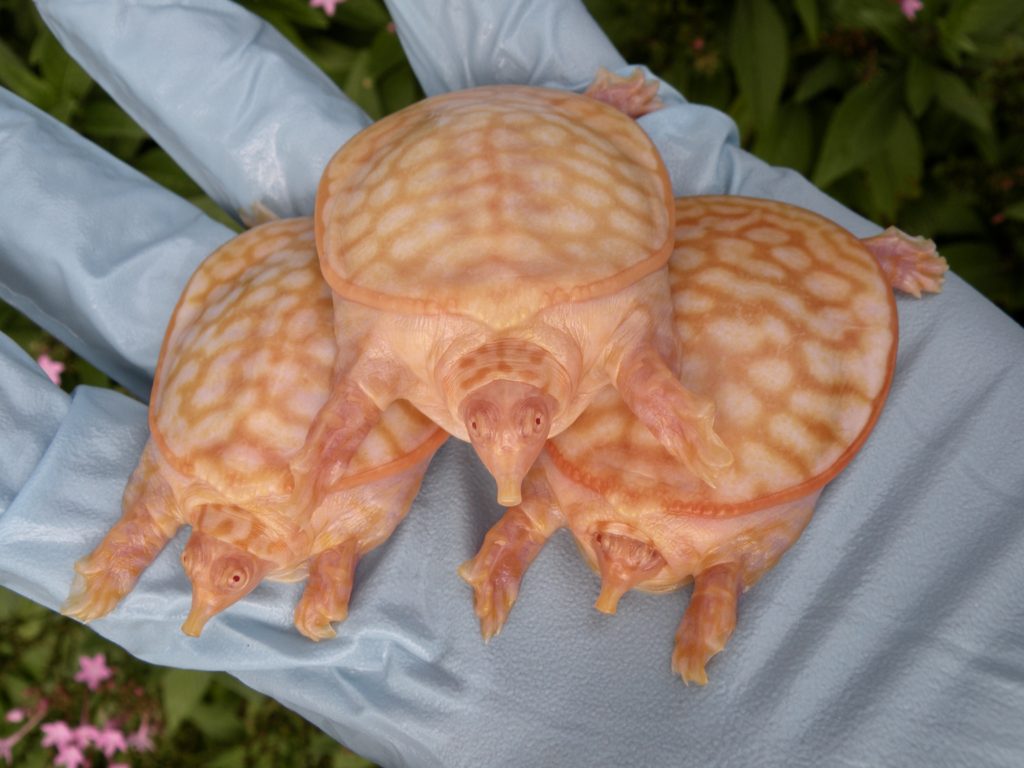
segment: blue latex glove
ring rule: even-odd
[[[176,537],[114,613],[94,624],[95,629],[144,659],[167,665],[225,670],[286,704],[363,754],[387,766],[576,765],[1024,765],[1018,714],[1024,710],[1024,471],[1024,332],[953,275],[942,294],[919,302],[900,299],[901,344],[893,391],[876,429],[856,461],[824,491],[814,520],[789,555],[741,600],[739,625],[727,651],[712,662],[706,689],[685,688],[668,670],[673,636],[686,596],[629,594],[613,618],[592,610],[598,586],[566,533],[558,533],[533,564],[505,630],[488,647],[480,641],[470,590],[455,574],[499,515],[490,483],[467,446],[450,440],[434,461],[417,503],[391,540],[360,563],[351,612],[335,640],[314,645],[294,632],[290,619],[302,585],[267,584],[214,620],[197,641],[177,631],[189,605],[189,585],[177,560],[186,537]],[[262,204],[280,215],[309,213],[321,164],[367,120],[274,31],[228,3],[53,1],[39,8],[67,48],[218,202],[234,212]],[[230,233],[17,99],[0,94],[0,289],[2,296],[143,397],[172,306],[193,267]],[[82,387],[70,398],[58,391],[12,343],[0,341],[0,582],[53,608],[67,596],[74,561],[90,551],[120,514],[120,495],[146,436],[145,407],[116,393]],[[429,94],[492,81],[582,87],[600,65],[622,71],[623,61],[575,0],[407,2],[389,3],[404,47]],[[768,167],[740,150],[729,118],[662,89],[669,108],[640,119],[668,161],[676,193],[731,192],[780,198],[823,212],[863,237],[878,229],[828,199],[796,174]]]

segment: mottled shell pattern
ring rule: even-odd
[[[656,148],[630,117],[601,101],[569,92],[542,88],[482,87],[427,99],[381,120],[351,139],[331,160],[323,175],[317,201],[317,238],[324,276],[340,297],[401,313],[457,313],[480,318],[495,326],[509,325],[549,305],[606,296],[664,266],[672,245],[672,189]]]
[[[245,232],[217,251],[198,268],[183,293],[167,331],[155,377],[150,410],[150,429],[165,458],[180,472],[211,487],[238,503],[266,497],[275,504],[292,492],[289,458],[303,446],[309,426],[327,398],[336,350],[330,291],[319,272],[311,218],[275,221]],[[433,438],[437,428],[405,402],[390,408],[356,453],[343,485],[355,485],[360,475],[389,466]]]
[[[714,398],[719,409],[715,428],[734,454],[734,464],[721,472],[714,488],[679,470],[678,464],[631,414],[613,390],[606,390],[567,431],[549,441],[548,452],[561,471],[624,506],[712,516],[733,515],[798,498],[822,486],[842,469],[860,447],[878,417],[893,374],[897,340],[895,303],[888,280],[869,249],[845,230],[809,211],[777,202],[731,197],[680,198],[676,204],[676,243],[669,263],[683,384],[693,392]]]

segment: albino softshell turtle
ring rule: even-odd
[[[62,611],[85,622],[105,615],[132,589],[138,577],[182,524],[193,528],[181,558],[193,587],[192,608],[182,630],[198,636],[208,619],[246,595],[264,579],[309,580],[294,617],[299,631],[315,640],[333,635],[331,622],[345,618],[356,559],[388,537],[410,507],[431,457],[447,435],[406,403],[393,404],[359,450],[344,477],[335,482],[313,513],[292,505],[289,462],[303,444],[313,418],[327,398],[336,353],[330,293],[319,272],[311,218],[274,221],[237,236],[205,259],[187,284],[167,330],[155,376],[149,412],[151,436],[124,494],[123,515],[93,552],[75,564],[76,581]]]
[[[847,465],[864,442],[880,414],[893,374],[897,343],[897,316],[890,284],[913,293],[939,290],[946,267],[931,242],[892,230],[863,242],[817,214],[777,202],[735,197],[696,197],[676,200],[676,246],[670,262],[675,322],[682,347],[680,376],[686,387],[721,404],[717,429],[736,457],[713,489],[680,470],[675,460],[636,422],[613,389],[602,391],[571,428],[550,441],[536,469],[527,478],[524,504],[507,512],[487,535],[480,552],[459,571],[475,590],[476,609],[485,639],[498,633],[515,599],[523,572],[555,529],[568,526],[588,563],[601,574],[602,587],[596,608],[614,614],[619,597],[633,587],[654,592],[669,591],[695,579],[694,591],[676,637],[672,664],[685,680],[704,684],[706,660],[723,648],[735,625],[737,596],[769,570],[796,540],[808,522],[823,486]]]
[[[709,482],[732,458],[713,430],[713,402],[690,394],[672,373],[674,345],[666,264],[673,242],[673,200],[667,172],[656,148],[628,115],[593,96],[527,86],[488,86],[432,97],[385,118],[353,137],[330,161],[321,180],[316,207],[317,242],[323,274],[335,293],[335,317],[342,348],[335,387],[294,470],[298,489],[330,457],[328,480],[340,471],[382,411],[403,397],[453,435],[470,442],[497,481],[500,504],[519,503],[521,482],[548,438],[567,428],[600,389],[612,383],[632,411],[693,474]],[[640,80],[608,97],[628,109],[653,97]]]

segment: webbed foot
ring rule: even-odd
[[[460,566],[457,573],[473,588],[475,612],[480,621],[481,634],[486,642],[498,634],[503,626],[516,599],[525,572],[555,530],[563,525],[563,521],[546,490],[546,484],[540,470],[534,469],[528,476],[524,487],[525,497],[522,505],[510,508],[500,520],[488,532],[480,549],[474,557]]]
[[[616,386],[625,403],[666,449],[690,471],[713,488],[718,472],[733,464],[732,454],[714,430],[715,406],[711,400],[696,395],[684,387],[653,348],[645,347],[631,355],[622,364],[616,378]]]
[[[129,593],[134,586],[142,569],[135,571],[123,568],[108,568],[102,565],[97,565],[94,557],[81,559],[75,566],[76,573],[69,596],[60,608],[62,614],[83,622],[88,622],[106,615],[113,610],[123,597]],[[100,561],[104,559],[101,554]]]
[[[74,564],[75,576],[68,598],[60,608],[64,615],[86,622],[102,617],[111,611],[133,588],[142,572],[149,566],[176,531],[180,524],[172,491],[161,475],[159,456],[152,440],[146,444],[139,463],[126,486],[123,502],[124,513],[108,532],[101,543],[88,555]]]
[[[913,237],[894,227],[889,227],[881,234],[861,241],[874,255],[894,288],[920,299],[922,292],[937,293],[941,291],[948,266],[946,259],[938,255],[934,241],[921,237]]]
[[[347,617],[357,559],[356,540],[348,539],[340,544],[321,552],[312,559],[306,588],[294,614],[294,623],[299,632],[314,641],[332,638],[337,635],[331,623],[343,621]]]
[[[707,683],[706,664],[716,654],[724,648],[735,628],[737,599],[742,588],[739,565],[735,563],[723,563],[709,568],[696,576],[691,599],[675,637],[675,645],[672,657],[672,670],[681,676],[686,683],[693,682],[702,686]]]
[[[583,94],[607,103],[632,118],[639,117],[662,108],[663,104],[657,96],[659,86],[657,81],[646,81],[643,71],[637,67],[629,77],[622,77],[602,67],[599,68],[594,80]]]

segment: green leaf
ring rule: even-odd
[[[1003,208],[1002,213],[1009,219],[1024,222],[1024,200],[1020,200]]]
[[[388,114],[405,107],[422,98],[422,93],[411,68],[407,64],[396,68],[382,77],[379,83],[379,89],[383,111]]]
[[[901,200],[918,195],[923,171],[923,159],[924,153],[920,135],[916,125],[904,111],[900,110],[895,116],[893,129],[884,151],[869,161],[867,167],[867,182],[873,205],[869,213],[872,218],[887,221],[894,221]]]
[[[373,119],[379,119],[382,115],[382,108],[374,79],[371,74],[370,67],[370,51],[366,49],[361,51],[354,57],[352,65],[343,84],[343,91]]]
[[[357,49],[329,38],[316,38],[311,47],[312,57],[317,66],[336,82],[341,84],[349,71],[357,54]]]
[[[73,365],[73,372],[77,374],[79,383],[85,385],[106,388],[111,386],[111,380],[109,376],[82,358],[75,358]]]
[[[1006,303],[1012,290],[1012,282],[1007,280],[1007,264],[1001,251],[991,243],[978,240],[942,244],[941,253],[947,260],[952,270],[990,298]]]
[[[83,99],[93,87],[93,82],[86,72],[68,55],[50,31],[44,27],[34,41],[29,54],[29,62],[38,68],[45,80],[52,85],[55,95],[55,100],[48,110],[52,115],[65,122],[78,110]]]
[[[805,103],[827,89],[842,86],[847,80],[849,71],[847,63],[837,56],[827,56],[818,64],[810,69],[801,79],[793,98],[797,103]]]
[[[200,703],[195,707],[189,717],[190,721],[206,736],[214,741],[227,742],[239,737],[245,732],[244,724],[238,714],[224,707]]]
[[[246,762],[245,746],[235,746],[221,753],[205,764],[207,768],[245,768]]]
[[[794,5],[805,32],[812,46],[817,46],[820,30],[819,12],[817,0],[794,0]]]
[[[251,706],[260,704],[266,700],[265,696],[247,686],[236,678],[224,673],[220,673],[215,676],[215,680],[218,686],[244,699],[247,705]]]
[[[980,202],[976,193],[969,189],[947,189],[927,190],[922,197],[908,203],[901,212],[899,226],[905,231],[930,237],[945,238],[968,235],[980,236],[987,231],[988,226],[977,213],[980,206]]]
[[[789,54],[787,32],[782,18],[770,0],[739,0],[735,8],[730,36],[730,60],[735,71],[740,93],[749,101],[752,109],[755,130],[767,129],[774,120],[786,76]]]
[[[56,93],[53,86],[35,74],[7,44],[0,40],[0,83],[19,96],[29,102],[42,109],[48,109],[56,99]]]
[[[22,668],[30,674],[37,682],[43,682],[52,678],[53,671],[51,667],[52,655],[57,638],[56,633],[41,637],[29,647],[22,651],[20,659]]]
[[[899,105],[899,79],[891,77],[878,77],[851,90],[835,110],[826,129],[821,152],[813,176],[814,184],[824,188],[846,174],[862,166],[870,159],[881,152],[887,144],[893,130],[893,117]]]
[[[375,0],[349,0],[337,7],[334,19],[339,23],[354,29],[373,30],[386,25],[390,19],[382,4]]]
[[[934,68],[922,58],[915,56],[910,59],[906,76],[906,102],[912,115],[916,118],[922,115],[933,98],[935,85]]]
[[[379,77],[400,64],[404,63],[406,59],[397,35],[382,28],[375,37],[370,48],[369,72],[375,77]]]
[[[770,164],[791,168],[803,174],[809,173],[814,155],[815,143],[814,130],[810,112],[807,107],[795,104],[782,105],[777,119],[771,128],[758,134],[753,147],[754,153]]]
[[[952,40],[958,41],[963,52],[971,52],[978,49],[978,44],[991,41],[1002,36],[1024,17],[1024,4],[1017,0],[955,0],[949,12],[944,19],[946,31]]]
[[[202,699],[210,682],[211,676],[210,672],[173,669],[168,669],[161,678],[161,688],[165,722],[168,735],[173,734],[185,719],[191,719],[198,705]]]
[[[147,138],[146,132],[126,113],[111,99],[105,97],[90,100],[84,105],[75,122],[75,126],[79,132],[91,137],[108,138],[127,138],[141,141]]]
[[[198,186],[162,148],[152,147],[133,160],[133,165],[140,171],[156,182],[173,192],[185,197],[200,195],[202,191]]]
[[[375,764],[348,750],[342,750],[335,753],[332,757],[332,768],[373,768]]]
[[[955,115],[975,128],[987,134],[991,134],[993,130],[990,116],[987,108],[960,77],[952,72],[937,69],[934,74],[936,100],[945,110]]]

